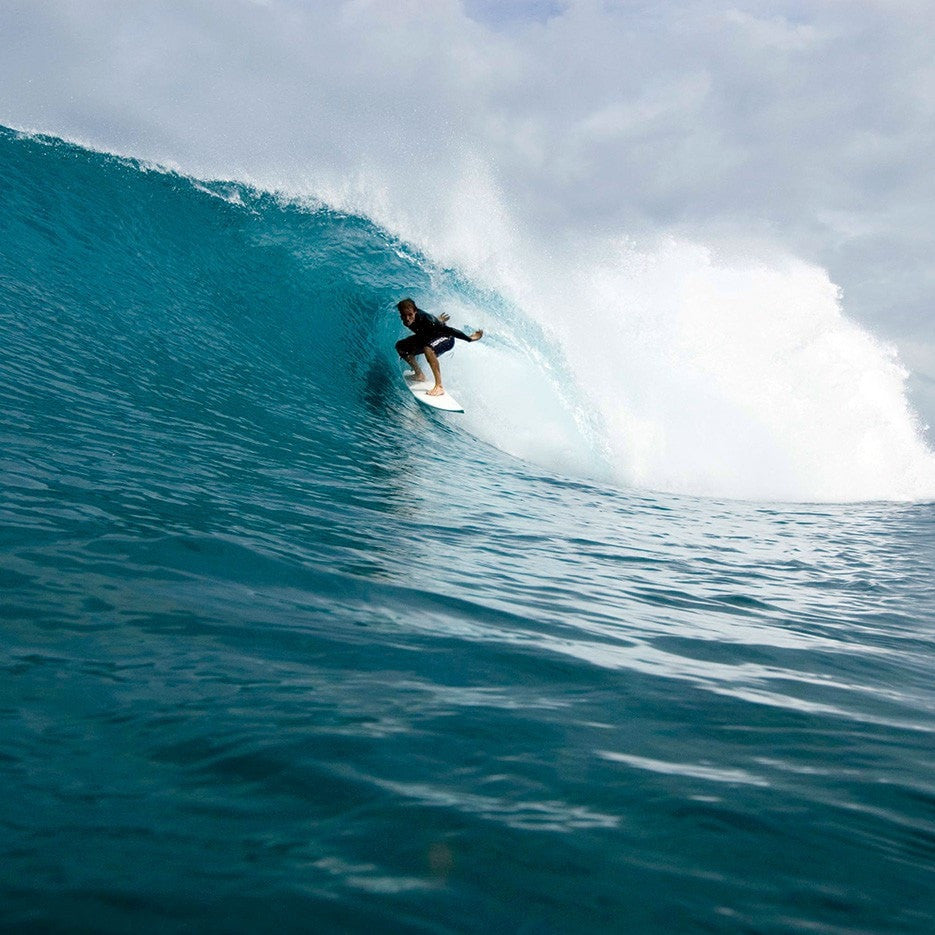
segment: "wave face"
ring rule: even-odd
[[[857,22],[838,9],[806,17],[765,16],[760,8],[712,12],[704,2],[651,15],[638,4],[524,4],[514,17],[497,4],[450,2],[423,8],[365,3],[235,2],[222,19],[183,5],[123,4],[119,17],[105,0],[81,4],[13,3],[0,8],[0,30],[12,38],[0,65],[0,121],[175,168],[191,178],[248,181],[256,191],[233,185],[228,225],[252,211],[251,237],[283,226],[287,206],[318,204],[371,221],[374,245],[397,239],[416,248],[411,264],[369,250],[349,262],[373,287],[356,295],[387,313],[397,286],[488,331],[493,339],[451,363],[468,404],[467,433],[545,468],[652,490],[766,501],[825,502],[935,499],[935,457],[907,400],[907,375],[894,350],[848,319],[827,271],[798,257],[823,257],[847,288],[850,311],[881,322],[884,306],[902,309],[886,323],[910,357],[925,369],[924,286],[916,264],[931,231],[903,157],[918,142],[917,123],[926,119],[912,75],[928,66],[924,17],[906,8],[896,17],[868,8]],[[306,212],[325,227],[283,234],[297,258],[289,274],[314,296],[320,285],[301,258],[325,233],[327,212]],[[265,300],[253,305],[274,322],[278,296],[246,278],[238,287]],[[807,74],[813,107],[799,107],[783,75]],[[342,318],[344,290],[316,310],[319,323]],[[382,320],[367,319],[372,345],[390,339]],[[889,104],[855,109],[854,87],[870,102],[885,90]],[[55,68],[35,69],[50,47],[62,51]],[[881,132],[899,144],[853,148]],[[847,44],[863,33],[882,37],[871,46]],[[340,257],[340,236],[318,252]],[[883,129],[873,122],[883,112],[900,115]],[[255,191],[280,192],[284,202],[259,198]],[[625,27],[648,16],[652,29]],[[908,78],[894,78],[895,60]]]
[[[931,932],[934,838],[931,740],[935,727],[931,504],[777,506],[627,490],[613,411],[576,385],[575,345],[539,327],[517,306],[422,257],[368,220],[227,183],[204,183],[49,139],[0,133],[0,717],[0,926],[13,930],[176,931],[697,931],[702,930]],[[392,305],[404,293],[492,334],[444,360],[449,380],[469,409],[465,418],[436,417],[419,409],[401,383],[391,347],[400,330]],[[869,353],[865,338],[852,333],[856,357]],[[725,363],[719,337],[708,363]]]
[[[502,196],[479,166],[467,171],[445,209],[416,221],[377,180],[345,186],[267,181],[267,189],[229,182],[201,182],[133,160],[102,156],[39,136],[20,139],[22,153],[40,147],[65,154],[57,183],[66,188],[92,183],[68,174],[96,164],[101,214],[114,210],[133,235],[135,256],[99,254],[100,262],[129,267],[119,282],[108,281],[107,303],[120,303],[119,286],[145,280],[150,256],[161,254],[178,288],[191,283],[192,270],[204,268],[219,285],[211,321],[226,321],[225,301],[265,331],[281,329],[311,357],[294,356],[323,379],[317,391],[351,419],[347,393],[359,399],[362,372],[393,380],[392,342],[400,331],[392,305],[409,291],[429,310],[449,312],[457,325],[486,328],[488,340],[450,355],[446,365],[468,410],[460,425],[468,434],[509,454],[563,473],[652,490],[763,501],[822,502],[935,499],[935,459],[906,396],[907,373],[892,350],[844,317],[836,288],[823,271],[795,259],[727,261],[701,245],[673,240],[649,250],[621,241],[555,243],[548,252],[521,236],[502,211]],[[159,221],[150,239],[137,230],[156,184],[173,193],[178,227]],[[176,288],[174,302],[189,302],[182,316],[204,307],[209,297]],[[90,205],[73,206],[94,216],[62,222],[99,232],[101,220]],[[248,332],[236,344],[233,353],[255,354]],[[31,216],[37,210],[30,195],[14,209]],[[200,266],[186,267],[180,255],[195,248]],[[205,347],[204,373],[216,368]],[[320,350],[335,340],[332,357]],[[88,259],[67,249],[75,263]]]

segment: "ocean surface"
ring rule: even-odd
[[[613,481],[599,422],[569,383],[560,350],[508,303],[433,262],[366,219],[229,182],[206,182],[54,140],[0,130],[0,905],[0,929],[45,932],[712,932],[931,933],[935,927],[935,507],[931,502],[769,503],[667,494]],[[467,406],[465,417],[431,413],[415,405],[402,382],[392,343],[403,334],[393,306],[405,294],[489,335],[443,359],[447,384]],[[517,414],[503,399],[491,369],[496,360],[517,386],[539,381]]]

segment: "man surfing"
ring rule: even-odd
[[[469,335],[447,325],[449,316],[445,313],[437,317],[419,309],[411,298],[404,298],[397,305],[402,323],[413,332],[412,336],[399,340],[395,346],[399,356],[409,364],[417,380],[421,382],[426,379],[414,357],[423,353],[434,376],[435,386],[425,393],[430,396],[440,396],[444,393],[438,357],[453,347],[455,338],[470,342],[478,341],[483,335],[483,330],[478,330]]]

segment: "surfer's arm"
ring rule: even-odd
[[[472,335],[468,335],[461,331],[446,324],[450,317],[446,312],[436,317],[419,309],[415,321],[408,327],[420,336],[425,336],[427,340],[441,336],[450,336],[467,342],[476,341],[482,336],[483,331],[476,331]]]
[[[471,342],[479,340],[483,335],[483,330],[478,330],[469,335],[459,330],[446,325],[445,324],[441,333],[447,336],[451,336],[467,342]]]
[[[475,340],[472,337],[459,330],[444,324],[440,330],[440,333],[446,336],[451,336],[461,340],[468,341]]]

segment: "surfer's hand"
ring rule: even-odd
[[[477,330],[470,335],[470,339],[472,342],[478,340],[482,338],[484,333],[483,330]]]
[[[448,313],[442,313],[438,316],[438,320],[443,323],[446,323],[450,317]]]

